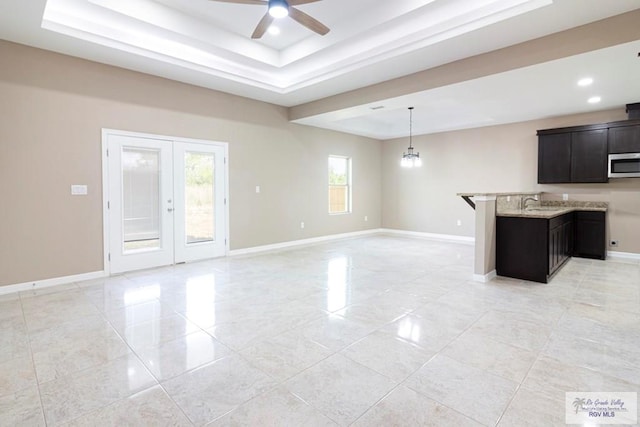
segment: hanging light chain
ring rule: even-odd
[[[412,115],[414,107],[409,107],[410,115],[410,132],[409,139],[410,141],[409,148],[412,152]]]

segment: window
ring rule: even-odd
[[[329,178],[329,214],[341,214],[351,212],[351,159],[346,157],[334,156],[329,156],[328,166]]]

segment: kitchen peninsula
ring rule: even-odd
[[[571,256],[599,259],[606,259],[606,212],[609,205],[605,202],[549,201],[544,200],[544,192],[528,192],[526,193],[494,193],[490,194],[464,193],[457,194],[476,209],[476,258],[474,268],[474,280],[487,281],[496,275],[547,283]]]

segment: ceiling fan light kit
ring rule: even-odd
[[[314,18],[298,9],[294,6],[317,2],[322,0],[227,0],[210,0],[219,2],[239,4],[262,5],[267,6],[267,11],[256,27],[251,37],[252,39],[260,39],[267,31],[274,19],[283,18],[288,16],[306,28],[320,35],[324,35],[328,33],[330,29]]]
[[[289,6],[286,0],[271,0],[269,2],[268,9],[269,15],[276,19],[283,18],[289,15]]]

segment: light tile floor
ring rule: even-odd
[[[473,251],[471,246],[386,236],[374,236],[264,254],[187,264],[0,297],[0,426],[246,425],[265,426],[545,426],[564,425],[566,391],[640,391],[640,264],[572,259],[549,285],[500,278],[484,285],[470,281]]]

